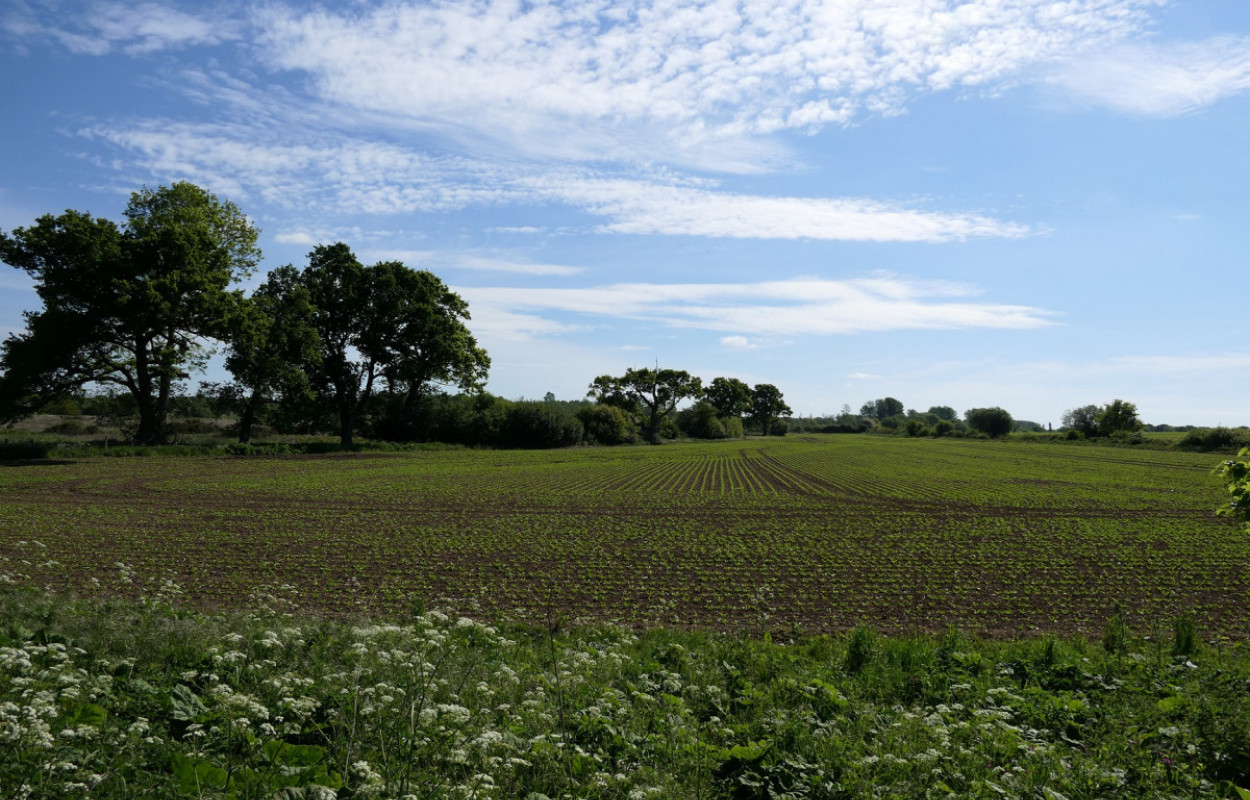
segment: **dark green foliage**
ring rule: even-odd
[[[308,373],[320,366],[321,344],[318,332],[314,326],[310,293],[296,270],[288,264],[271,271],[266,280],[250,297],[239,301],[230,318],[229,349],[225,365],[238,383],[227,387],[215,387],[217,398],[232,397],[239,418],[237,439],[244,444],[250,440],[254,423],[265,406],[276,397],[286,397],[289,406],[312,399]]]
[[[922,436],[926,436],[930,434],[930,430],[923,420],[917,419],[911,419],[907,421],[905,430],[907,435],[913,437]]]
[[[702,389],[702,381],[683,370],[655,368],[631,368],[622,376],[617,377],[606,375],[599,376],[590,384],[588,395],[598,403],[616,406],[630,412],[639,411],[644,435],[648,441],[656,441],[660,438],[674,438],[681,433],[671,422],[670,416],[682,400],[700,396]]]
[[[873,421],[870,417],[852,414],[848,409],[836,417],[831,423],[820,428],[821,433],[862,433],[873,429]]]
[[[970,428],[991,437],[1004,437],[1012,431],[1014,422],[1010,414],[1002,408],[996,407],[971,409],[965,412],[965,419]]]
[[[1102,640],[1102,645],[1105,652],[1123,657],[1127,652],[1131,633],[1118,602],[1114,614],[1108,621]]]
[[[677,425],[686,436],[699,439],[722,439],[727,437],[726,427],[721,418],[719,408],[707,401],[702,401],[678,413],[676,419]]]
[[[1250,446],[1250,430],[1243,428],[1232,429],[1224,427],[1201,428],[1188,431],[1176,445],[1178,449],[1197,452],[1226,452],[1233,453],[1242,448]]]
[[[577,417],[564,410],[547,403],[522,401],[509,405],[499,435],[498,446],[510,448],[537,449],[568,447],[579,444],[583,436],[583,426]]]
[[[866,402],[861,408],[860,412],[861,416],[869,417],[881,421],[904,413],[904,406],[902,402],[892,397],[887,397]]]
[[[1064,414],[1062,420],[1062,426],[1087,438],[1098,436],[1097,420],[1101,410],[1097,405],[1087,405],[1067,410]]]
[[[704,390],[704,399],[716,409],[716,415],[722,418],[739,417],[746,413],[751,404],[752,396],[752,389],[741,380],[734,378],[716,377]]]
[[[788,428],[783,429],[777,425],[781,418],[792,413],[791,409],[784,401],[783,395],[777,387],[771,384],[757,384],[752,388],[748,414],[754,424],[758,426],[761,432],[766,435],[785,435]]]
[[[1190,615],[1184,615],[1174,619],[1173,632],[1173,639],[1172,656],[1177,657],[1190,657],[1198,654],[1199,645],[1194,620]]]
[[[587,442],[604,445],[628,444],[634,441],[637,435],[637,429],[631,417],[619,407],[600,403],[577,412],[578,419],[582,422]]]
[[[954,422],[958,420],[958,414],[955,409],[949,406],[934,406],[928,409],[927,413],[937,416],[940,420],[944,420]]]
[[[1062,421],[1063,427],[1076,432],[1087,438],[1112,436],[1118,434],[1133,434],[1144,428],[1137,415],[1136,406],[1132,403],[1117,399],[1105,406],[1089,405],[1071,409],[1065,412]]]
[[[40,217],[34,226],[0,235],[0,259],[30,274],[44,309],[26,314],[27,330],[6,340],[0,358],[0,414],[12,419],[29,413],[55,398],[66,396],[91,383],[114,386],[132,396],[137,411],[136,442],[149,443],[163,439],[174,385],[190,371],[202,367],[207,356],[203,341],[226,336],[225,321],[236,297],[228,287],[251,273],[260,258],[256,231],[239,209],[189,182],[133,193],[122,226],[78,211]]]
[[[1250,448],[1240,450],[1236,460],[1229,459],[1216,468],[1216,472],[1224,480],[1229,498],[1227,504],[1216,510],[1218,514],[1232,517],[1246,523],[1247,529],[1250,529]]]
[[[870,628],[861,625],[854,630],[847,641],[847,647],[843,662],[843,667],[848,674],[854,675],[860,673],[873,659],[875,654],[877,641],[876,635]]]
[[[478,388],[485,379],[490,360],[463,323],[469,318],[467,304],[428,272],[412,270],[398,262],[383,262],[365,268],[343,242],[315,248],[299,283],[307,291],[311,312],[311,326],[319,336],[320,350],[317,360],[302,365],[321,403],[335,409],[341,443],[349,448],[361,414],[367,410],[375,393],[382,390],[404,400],[410,417],[435,384],[454,384],[465,390]]]
[[[1118,399],[1116,399],[1101,410],[1097,418],[1097,427],[1100,435],[1109,436],[1121,433],[1135,433],[1143,427],[1138,417],[1136,406],[1132,403]]]

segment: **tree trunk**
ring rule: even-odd
[[[253,426],[261,400],[261,396],[258,392],[254,392],[251,396],[244,404],[239,421],[239,442],[245,444],[249,443],[251,438]]]
[[[151,398],[139,398],[138,408],[139,418],[139,424],[134,437],[134,442],[139,445],[150,445],[163,443],[166,438],[166,412]]]

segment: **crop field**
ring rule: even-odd
[[[1250,537],[1212,512],[1223,499],[1210,455],[1041,443],[844,436],[812,436],[629,448],[589,448],[542,452],[457,450],[285,457],[100,458],[0,465],[0,569],[39,586],[86,596],[134,596],[170,581],[197,607],[240,607],[257,587],[281,587],[304,612],[396,616],[433,606],[481,618],[594,620],[759,631],[833,632],[864,624],[883,632],[940,631],[952,626],[974,633],[1009,635],[1043,632],[1099,634],[1118,606],[1137,631],[1168,630],[1176,617],[1190,614],[1203,634],[1244,634],[1250,621]]]

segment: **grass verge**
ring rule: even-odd
[[[655,629],[640,633],[610,626],[493,626],[428,610],[400,621],[351,623],[293,616],[289,588],[256,592],[248,614],[214,615],[177,609],[177,587],[168,583],[136,601],[84,602],[16,588],[0,597],[0,795],[5,797],[384,798],[842,798],[897,797],[1143,798],[1246,797],[1250,767],[1250,650],[1244,642],[1201,642],[1185,619],[1163,636],[1139,638],[1117,617],[1097,645],[1083,640],[975,641],[953,630],[940,637],[885,638],[863,627],[843,637],[813,637],[787,642]]]

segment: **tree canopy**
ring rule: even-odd
[[[965,414],[965,420],[970,427],[991,437],[999,437],[1004,436],[1011,432],[1014,426],[1014,420],[1008,412],[999,407],[969,409]]]
[[[342,445],[351,446],[358,416],[379,389],[403,397],[408,409],[413,411],[423,394],[436,384],[453,384],[465,390],[481,388],[489,368],[489,358],[464,324],[469,317],[467,304],[431,273],[413,270],[396,261],[381,262],[371,267],[363,266],[345,243],[315,247],[299,282],[309,296],[312,328],[318,333],[320,357],[305,364],[312,389],[335,409]]]
[[[1061,421],[1064,428],[1076,431],[1087,437],[1107,436],[1121,432],[1130,433],[1140,430],[1143,426],[1138,416],[1136,406],[1132,403],[1118,399],[1105,406],[1088,405],[1066,410]]]
[[[246,443],[250,440],[253,424],[263,404],[275,396],[307,396],[310,390],[307,370],[317,368],[321,358],[320,338],[312,323],[312,309],[309,292],[302,284],[300,273],[289,264],[271,271],[266,280],[250,297],[240,302],[230,321],[226,367],[236,379],[239,402],[239,441]]]
[[[879,421],[904,413],[904,403],[892,397],[886,397],[867,402],[861,407],[860,414],[866,417],[870,417]]]
[[[749,416],[759,424],[763,433],[767,435],[773,432],[775,424],[781,417],[792,413],[790,407],[784,402],[783,395],[777,387],[771,384],[757,384],[752,388],[750,405],[748,412]]]
[[[741,416],[750,408],[752,399],[752,389],[744,382],[735,378],[718,377],[713,379],[704,391],[704,398],[716,409],[717,415],[724,418]]]
[[[594,379],[590,385],[588,395],[598,402],[623,408],[641,414],[644,433],[648,440],[654,441],[658,438],[661,425],[682,400],[701,396],[702,380],[683,370],[657,368],[631,368],[622,376],[601,375]]]
[[[139,418],[135,441],[142,443],[158,442],[164,435],[170,400],[176,382],[205,363],[207,338],[223,337],[230,308],[239,298],[229,287],[250,274],[259,261],[258,232],[236,206],[186,182],[132,193],[122,225],[75,210],[40,217],[33,226],[0,234],[0,259],[30,274],[44,309],[25,313],[26,331],[9,337],[0,349],[0,410],[7,419],[28,414],[50,400],[92,383],[119,386],[134,398]]]

